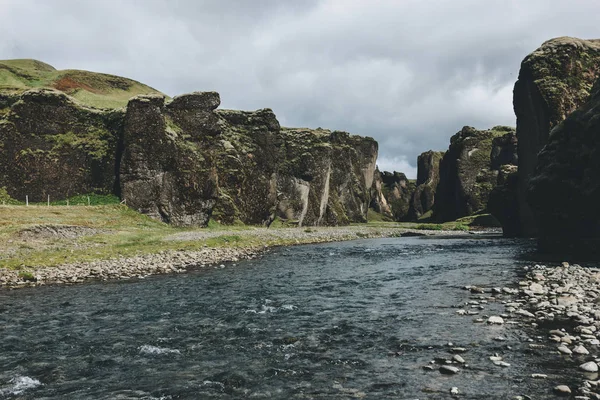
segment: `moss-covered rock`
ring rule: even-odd
[[[498,126],[486,131],[482,131],[466,126],[453,136],[448,150],[444,155],[440,163],[440,180],[437,188],[433,215],[434,219],[441,222],[450,221],[479,212],[486,210],[490,193],[496,184],[497,176],[497,171],[491,169],[491,162],[490,158],[494,139],[501,137],[512,131],[511,127]]]
[[[551,129],[565,119],[568,115],[587,101],[593,84],[600,72],[600,40],[584,40],[567,37],[562,37],[547,41],[523,60],[514,90],[514,108],[517,119],[518,155],[519,160],[518,197],[521,233],[526,236],[534,236],[537,232],[535,220],[526,200],[526,195],[529,182],[537,163],[537,155],[547,142]]]
[[[390,205],[384,193],[384,184],[382,178],[382,174],[377,167],[374,173],[372,186],[370,192],[371,199],[369,207],[376,213],[380,214],[380,219],[384,219],[393,220],[394,216]]]
[[[435,196],[440,177],[439,172],[439,168],[440,162],[444,155],[444,152],[434,151],[430,150],[419,155],[417,161],[417,176],[416,187],[411,199],[409,211],[409,219],[414,220],[418,220],[432,210],[435,203]]]
[[[217,93],[198,92],[177,97],[166,103],[163,97],[146,96],[133,99],[128,106],[124,132],[124,152],[121,165],[121,193],[129,206],[163,221],[180,225],[206,225],[211,216],[219,223],[269,224],[277,217],[284,222],[301,225],[335,225],[366,221],[369,195],[377,153],[377,144],[373,139],[354,136],[338,131],[281,128],[271,109],[254,111],[216,110],[219,100]]]
[[[531,178],[528,200],[532,208],[539,231],[539,247],[542,252],[565,252],[580,258],[587,256],[600,256],[600,173],[600,78],[596,83],[591,99],[583,106],[574,112],[550,132],[547,144],[539,154],[537,166]]]
[[[49,195],[52,199],[63,199],[74,195],[93,192],[104,194],[113,193],[117,184],[117,178],[115,173],[119,138],[121,133],[123,113],[119,111],[100,111],[82,106],[63,93],[47,89],[32,89],[15,96],[3,96],[2,100],[7,107],[7,112],[0,116],[0,187],[5,187],[10,196],[17,199],[24,199],[27,194],[30,201],[45,201]]]
[[[281,130],[283,142],[282,160],[277,185],[279,194],[278,213],[281,218],[291,221],[295,221],[300,225],[339,225],[351,222],[366,222],[372,184],[375,170],[378,147],[376,142],[373,138],[350,135],[346,132],[324,130],[296,129],[285,128]]]

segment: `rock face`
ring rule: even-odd
[[[367,213],[370,201],[370,192],[373,182],[378,149],[377,142],[371,138],[351,135],[345,132],[324,130],[294,129],[281,129],[281,137],[283,142],[281,163],[277,177],[277,188],[278,194],[277,215],[284,220],[296,222],[300,225],[335,225],[367,221]]]
[[[473,214],[480,211],[486,210],[489,196],[496,183],[498,172],[491,169],[491,162],[490,158],[492,151],[494,139],[501,137],[514,130],[509,127],[498,126],[486,131],[479,131],[474,128],[466,126],[451,138],[450,146],[440,162],[440,179],[437,189],[434,210],[434,219],[441,222],[449,221]]]
[[[389,219],[393,219],[393,215],[392,210],[384,193],[384,184],[382,179],[382,175],[378,168],[377,168],[374,173],[373,183],[371,189],[371,201],[370,205],[369,205],[371,209]]]
[[[418,156],[417,162],[418,166],[416,188],[412,197],[409,212],[409,218],[412,220],[417,220],[433,210],[436,192],[439,181],[439,168],[440,162],[444,155],[444,152],[437,152],[430,150]]]
[[[519,162],[518,195],[519,212],[521,223],[520,233],[525,236],[534,236],[537,232],[534,216],[526,201],[526,194],[530,179],[536,167],[538,153],[548,141],[550,130],[589,99],[592,86],[600,72],[600,40],[584,40],[566,37],[561,37],[546,42],[523,60],[517,81],[514,88],[514,109],[517,119],[518,154]]]
[[[387,201],[391,208],[392,216],[395,221],[407,221],[409,217],[410,202],[415,190],[416,186],[414,182],[409,181],[404,173],[394,171],[393,173],[385,171],[380,175],[383,183],[383,193]]]
[[[541,251],[556,252],[567,252],[582,257],[586,255],[600,256],[600,250],[600,187],[600,79],[595,85],[591,99],[584,105],[551,131],[547,144],[539,154],[537,166],[530,181],[529,202],[534,212],[535,220],[539,229],[539,246]]]
[[[68,96],[75,88],[63,85],[61,91],[52,89],[27,89],[41,79],[44,85],[65,84],[58,71],[47,65],[29,60],[14,60],[8,63],[0,62],[0,77],[32,78],[24,87],[2,87],[0,94],[0,188],[5,187],[10,196],[23,201],[27,195],[32,202],[63,199],[80,194],[97,193],[118,195],[131,207],[154,218],[176,225],[205,226],[211,217],[222,223],[270,224],[276,219],[299,225],[337,225],[366,221],[375,171],[378,147],[375,140],[338,131],[282,128],[270,108],[254,111],[216,110],[221,101],[217,92],[197,92],[170,99],[159,93],[145,94],[132,98],[125,109],[112,109],[121,104],[123,94],[154,89],[124,78],[75,71],[68,77],[74,82],[88,82],[90,94],[98,92],[97,107]]]
[[[124,150],[120,170],[121,195],[129,206],[152,217],[176,225],[206,225],[217,199],[218,178],[214,166],[212,151],[206,151],[203,142],[210,141],[210,137],[216,133],[218,120],[212,111],[219,103],[218,93],[204,93],[183,96],[176,98],[166,106],[164,96],[140,96],[129,101],[124,124]]]
[[[26,194],[30,201],[46,201],[48,195],[51,200],[63,199],[76,194],[93,192],[106,194],[118,191],[118,179],[116,173],[119,136],[122,129],[123,112],[117,111],[101,111],[89,108],[76,103],[68,96],[60,92],[47,89],[33,89],[14,96],[6,95],[0,96],[0,187],[6,187],[8,195],[24,202]]]
[[[129,206],[153,217],[178,225],[205,225],[212,215],[220,223],[269,224],[276,218],[300,225],[334,225],[366,221],[367,213],[377,154],[377,144],[373,139],[360,137],[337,131],[281,128],[273,112],[267,109],[250,112],[216,109],[220,102],[218,93],[199,92],[177,97],[165,104],[165,99],[157,96],[143,96],[131,100],[127,110],[124,131],[124,150],[121,172],[122,195]]]
[[[503,230],[504,237],[513,237],[520,236],[521,228],[517,196],[518,168],[517,138],[515,132],[509,132],[504,135],[493,139],[492,143],[491,160],[491,169],[498,171],[498,177],[495,186],[489,195],[488,204],[488,211],[501,223]]]

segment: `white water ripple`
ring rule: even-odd
[[[41,385],[41,383],[39,380],[26,376],[21,376],[13,378],[8,382],[13,385],[0,389],[0,395],[4,396],[13,395],[18,395],[22,393],[26,390],[34,388]]]
[[[139,347],[140,353],[140,354],[151,355],[155,355],[176,354],[181,354],[179,350],[177,349],[163,348],[155,346],[149,345],[143,345]]]

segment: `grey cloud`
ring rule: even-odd
[[[401,170],[414,177],[417,154],[427,149],[447,149],[450,137],[464,125],[486,128],[500,124],[514,125],[512,90],[522,58],[549,38],[567,35],[588,38],[596,35],[600,4],[594,0],[559,1],[451,0],[381,0],[375,1],[341,0],[288,1],[270,0],[190,1],[130,0],[4,0],[0,12],[0,58],[38,58],[60,68],[78,68],[111,73],[131,77],[172,95],[198,90],[218,90],[221,94],[223,107],[244,109],[273,108],[283,124],[288,126],[327,127],[375,137],[379,142],[382,167]]]

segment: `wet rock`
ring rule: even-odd
[[[490,316],[487,321],[488,324],[504,324],[504,320],[502,317],[496,316]]]
[[[568,396],[571,394],[571,390],[568,386],[564,385],[559,385],[554,388],[554,392],[561,396]]]
[[[589,372],[598,372],[598,366],[595,362],[591,361],[580,365],[579,368],[584,371]]]
[[[584,346],[580,345],[578,346],[577,346],[573,349],[573,353],[581,355],[588,355],[589,353],[589,352]]]
[[[450,375],[458,373],[460,370],[459,368],[449,365],[444,365],[439,368],[439,372],[443,374],[447,374]]]
[[[463,357],[457,354],[455,355],[453,355],[452,360],[458,363],[463,364],[465,363],[465,361]]]
[[[572,353],[572,351],[567,347],[563,345],[562,346],[558,346],[557,350],[561,353],[564,354],[571,355]]]

